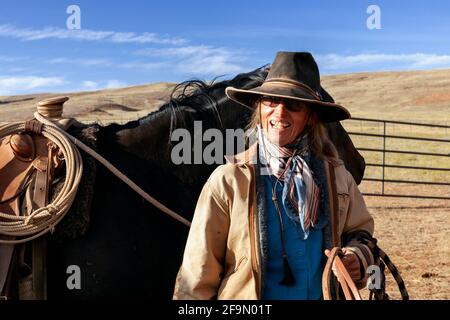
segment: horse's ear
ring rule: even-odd
[[[320,93],[323,99],[323,101],[333,103],[335,102],[331,95],[322,87],[320,89]]]

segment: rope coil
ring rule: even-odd
[[[0,212],[0,235],[4,235],[18,237],[24,237],[17,240],[8,240],[0,239],[0,243],[7,243],[12,244],[23,243],[35,239],[48,232],[52,232],[56,226],[66,214],[74,200],[81,178],[83,170],[83,165],[81,156],[78,147],[98,161],[112,173],[126,184],[147,201],[166,214],[189,227],[192,223],[164,205],[151,196],[99,154],[83,143],[60,128],[57,124],[52,122],[37,112],[34,112],[34,118],[43,124],[42,135],[56,144],[62,152],[66,163],[66,178],[62,189],[54,201],[47,206],[37,209],[29,216],[14,216]],[[0,137],[23,131],[25,128],[25,123],[14,123],[10,124],[0,124]],[[2,220],[3,217],[6,221]]]
[[[9,244],[14,244],[23,243],[35,239],[48,232],[51,232],[54,228],[64,217],[69,210],[75,198],[82,175],[83,169],[82,159],[80,153],[76,147],[69,139],[65,131],[61,129],[55,124],[39,114],[35,112],[34,116],[42,125],[42,135],[58,146],[64,156],[66,168],[66,172],[64,184],[61,190],[54,200],[46,206],[36,209],[28,216],[18,216],[7,214],[0,212],[0,235],[18,237],[19,239],[10,240],[0,239],[0,243]],[[26,124],[21,122],[7,124],[0,124],[0,137],[6,136],[24,131]]]

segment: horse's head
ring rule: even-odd
[[[251,111],[247,108],[229,99],[225,93],[225,89],[230,86],[238,88],[247,89],[253,88],[261,85],[267,75],[268,69],[266,66],[247,73],[240,74],[231,80],[219,81],[213,81],[209,84],[199,80],[188,81],[178,84],[174,89],[170,101],[167,106],[171,113],[172,123],[172,129],[179,127],[185,128],[189,126],[189,119],[201,120],[207,128],[230,129],[244,128],[247,124],[248,120],[251,115]]]
[[[189,132],[192,140],[197,139],[194,135],[194,121],[201,121],[202,131],[212,128],[219,129],[222,133],[226,129],[244,129],[251,115],[251,110],[227,98],[224,90],[229,86],[248,89],[258,86],[264,81],[268,71],[267,67],[262,67],[248,73],[239,74],[234,79],[209,83],[197,80],[188,81],[178,84],[174,89],[170,101],[158,110],[140,119],[121,126],[116,125],[112,127],[117,137],[117,141],[122,148],[140,158],[157,164],[162,168],[167,169],[181,177],[183,181],[198,180],[194,175],[198,169],[200,175],[211,172],[215,165],[190,165],[186,166],[174,164],[171,160],[171,151],[174,145],[171,140],[174,130],[182,128]],[[204,182],[203,176],[199,179]]]

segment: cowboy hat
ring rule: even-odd
[[[315,111],[323,122],[332,122],[347,119],[351,117],[349,111],[345,108],[329,100],[321,95],[325,91],[321,88],[319,70],[317,65],[312,55],[306,52],[278,52],[274,61],[265,80],[261,86],[248,90],[231,87],[226,88],[226,93],[229,98],[253,110],[255,101],[262,96],[269,96],[301,101],[307,102],[312,110]]]

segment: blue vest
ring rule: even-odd
[[[323,269],[322,263],[323,251],[323,229],[319,230],[311,229],[307,239],[303,240],[299,231],[300,226],[294,221],[287,216],[283,205],[281,201],[282,195],[282,185],[278,183],[276,189],[279,207],[280,207],[284,229],[286,248],[288,259],[296,281],[294,285],[290,286],[280,285],[279,283],[283,278],[283,270],[282,247],[280,233],[280,225],[277,211],[272,200],[272,190],[275,177],[266,175],[264,178],[264,183],[266,202],[267,240],[268,254],[266,268],[264,275],[264,287],[262,299],[277,299],[290,300],[294,299],[305,300],[317,300],[322,298],[322,286],[321,282]]]

